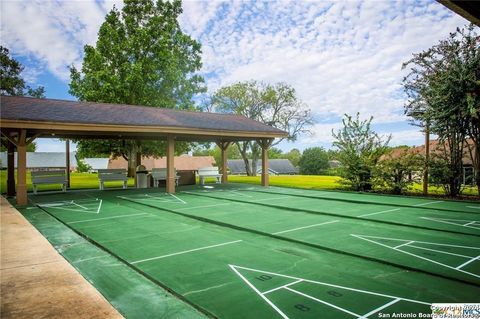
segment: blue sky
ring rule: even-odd
[[[283,143],[279,146],[285,150],[318,146],[331,147],[331,130],[340,128],[343,114],[361,113],[364,118],[374,116],[374,128],[381,134],[392,134],[392,144],[420,145],[424,138],[418,128],[410,125],[403,114],[404,95],[402,89],[402,78],[407,70],[401,70],[402,62],[408,60],[412,53],[427,49],[456,29],[466,24],[466,20],[434,1],[235,1],[183,1],[184,12],[180,18],[180,23],[184,31],[202,43],[203,65],[201,73],[205,77],[210,94],[220,87],[236,82],[254,79],[272,83],[287,82],[297,90],[298,95],[311,109],[316,120],[311,134],[302,136],[294,143]],[[24,76],[30,85],[45,85],[47,98],[73,99],[68,92],[69,65],[81,66],[84,44],[95,44],[99,27],[105,15],[114,5],[121,7],[122,1],[1,1],[1,41],[25,67]],[[64,145],[54,140],[38,139],[38,151],[64,151]]]

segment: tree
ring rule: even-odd
[[[221,152],[220,147],[216,146],[212,148],[208,147],[207,148],[197,147],[193,152],[193,156],[213,156],[215,160],[217,166],[221,167],[222,163]],[[227,151],[227,158],[230,159],[241,159],[241,155],[236,144],[231,144],[233,145],[230,145]]]
[[[313,122],[310,110],[297,96],[294,88],[285,83],[267,84],[255,81],[250,81],[246,82],[239,82],[229,86],[221,88],[211,97],[211,104],[215,110],[220,112],[240,114],[263,123],[280,129],[288,132],[287,141],[295,141],[299,135],[308,131],[308,128]],[[260,156],[261,148],[257,142],[236,142],[245,164],[247,175],[254,176],[257,170],[257,161]],[[277,140],[272,146],[276,145],[285,139],[282,138]],[[251,156],[251,166],[249,163],[249,152]]]
[[[45,98],[45,90],[43,86],[40,86],[35,89],[27,85],[21,75],[24,68],[21,63],[10,56],[10,52],[6,47],[0,46],[0,94],[4,95],[19,96],[29,96],[39,98]]]
[[[29,152],[35,152],[37,147],[37,146],[36,142],[30,142],[26,147],[26,151]],[[7,147],[5,145],[1,144],[0,147],[0,152],[5,152],[7,151]]]
[[[270,147],[268,150],[268,158],[271,159],[280,159],[284,158],[284,155],[282,150],[278,148],[274,147]]]
[[[454,196],[460,194],[462,181],[464,149],[470,146],[467,142],[468,138],[473,141],[471,151],[474,165],[477,175],[476,183],[480,192],[480,118],[480,37],[475,31],[475,27],[471,25],[463,29],[458,29],[447,38],[429,49],[420,53],[413,54],[413,58],[403,64],[403,69],[410,65],[410,72],[403,80],[408,99],[405,105],[405,113],[413,119],[416,124],[424,125],[428,124],[431,132],[439,136],[440,142],[445,145],[444,151],[448,158],[443,158],[443,162],[448,168],[448,187],[449,195]]]
[[[381,156],[386,152],[391,135],[384,139],[371,129],[372,116],[369,120],[360,120],[360,115],[358,112],[355,118],[346,114],[343,120],[343,128],[335,133],[332,129],[332,134],[334,138],[333,146],[338,149],[338,159],[341,164],[339,171],[343,183],[347,184],[357,191],[369,191],[372,187],[372,171],[379,161]]]
[[[374,168],[373,173],[375,184],[381,187],[387,187],[395,194],[402,194],[414,183],[419,182],[422,177],[416,173],[422,170],[424,161],[421,155],[412,153],[408,147],[397,148],[392,149],[389,153],[385,154]]]
[[[300,173],[306,175],[319,175],[323,174],[327,171],[329,167],[328,158],[328,154],[323,148],[319,147],[309,148],[305,149],[299,161]]]
[[[186,109],[194,109],[193,95],[206,91],[203,78],[195,73],[201,68],[201,49],[200,44],[182,31],[177,20],[182,11],[180,0],[170,1],[154,0],[137,1],[127,0],[120,11],[114,7],[107,15],[100,28],[95,46],[85,45],[84,56],[81,72],[72,65],[71,74],[70,93],[82,101],[88,101]],[[87,152],[105,153],[123,157],[128,160],[130,174],[134,170],[139,153],[148,156],[159,156],[166,153],[165,143],[152,141],[104,140],[78,140],[79,148]],[[176,152],[180,153],[188,149],[188,143],[176,143]]]
[[[302,155],[302,154],[298,149],[294,148],[289,151],[289,152],[285,154],[284,158],[288,159],[292,164],[296,168],[299,164],[300,159]]]

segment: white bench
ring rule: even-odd
[[[125,169],[98,169],[99,186],[100,190],[104,190],[104,182],[111,181],[122,181],[123,183],[123,189],[126,189],[128,180],[127,174],[127,170]]]
[[[218,183],[222,182],[221,181],[222,174],[219,173],[218,167],[204,167],[198,169],[198,177],[199,175],[200,184],[203,185],[204,183],[204,179],[208,177],[212,177],[216,178],[216,182]]]
[[[35,171],[31,172],[31,176],[34,194],[37,194],[38,186],[40,184],[62,184],[62,191],[66,193],[66,188],[67,182],[66,177],[65,170],[53,170],[51,171]]]
[[[154,187],[158,187],[159,183],[159,181],[164,180],[166,181],[167,179],[167,169],[165,168],[152,168],[151,174],[154,182]],[[178,188],[178,183],[180,176],[178,176],[176,171],[174,168],[175,184]]]

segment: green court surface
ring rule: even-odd
[[[430,303],[477,302],[480,295],[480,204],[472,202],[437,201],[428,199],[291,189],[273,187],[267,188],[234,184],[226,185],[210,184],[205,186],[183,187],[174,195],[165,194],[161,189],[90,191],[29,196],[32,206],[21,211],[86,278],[96,277],[90,280],[127,318],[154,317],[155,312],[171,318],[207,316],[221,318],[379,318],[381,313],[430,313]],[[147,305],[143,313],[122,305],[119,296],[125,291],[125,300],[133,297],[143,284],[147,289],[140,302]],[[119,283],[120,271],[129,272],[132,283]],[[83,271],[81,265],[85,262],[90,265]]]

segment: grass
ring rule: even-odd
[[[346,188],[339,183],[341,177],[333,176],[327,176],[305,175],[279,175],[277,176],[270,176],[269,181],[271,186],[289,187],[309,189],[343,189]],[[238,183],[261,184],[261,176],[246,176],[232,175],[227,178],[231,182]]]
[[[71,173],[71,189],[92,189],[99,187],[97,174],[87,173]],[[7,170],[2,170],[0,173],[0,190],[2,193],[6,192],[7,174]],[[37,188],[41,191],[44,190],[59,190],[61,186],[57,185],[41,185]],[[31,177],[30,172],[27,172],[27,187],[28,191],[32,191]],[[105,182],[106,187],[121,187],[121,182]],[[133,186],[134,182],[133,178],[129,178],[128,186]]]
[[[336,176],[299,175],[280,175],[278,176],[270,176],[270,185],[275,186],[308,189],[319,189],[342,190],[348,190],[345,185],[340,184],[340,177]],[[71,189],[91,189],[98,188],[98,179],[97,174],[87,173],[71,173]],[[260,185],[261,181],[261,176],[248,176],[232,175],[228,177],[230,182]],[[6,192],[6,186],[7,172],[4,170],[0,172],[0,192]],[[444,195],[444,191],[441,187],[429,186],[429,194],[440,196]],[[478,196],[478,190],[474,187],[466,187],[462,194],[466,196]],[[421,195],[423,189],[421,184],[414,184],[409,191],[410,194],[417,195]],[[41,185],[38,190],[59,190],[59,185]],[[105,187],[121,187],[121,182],[107,182]],[[28,191],[32,191],[30,172],[27,172],[27,187]],[[134,181],[131,177],[128,182],[128,186],[134,186]],[[213,179],[208,179],[207,182],[215,180]]]

